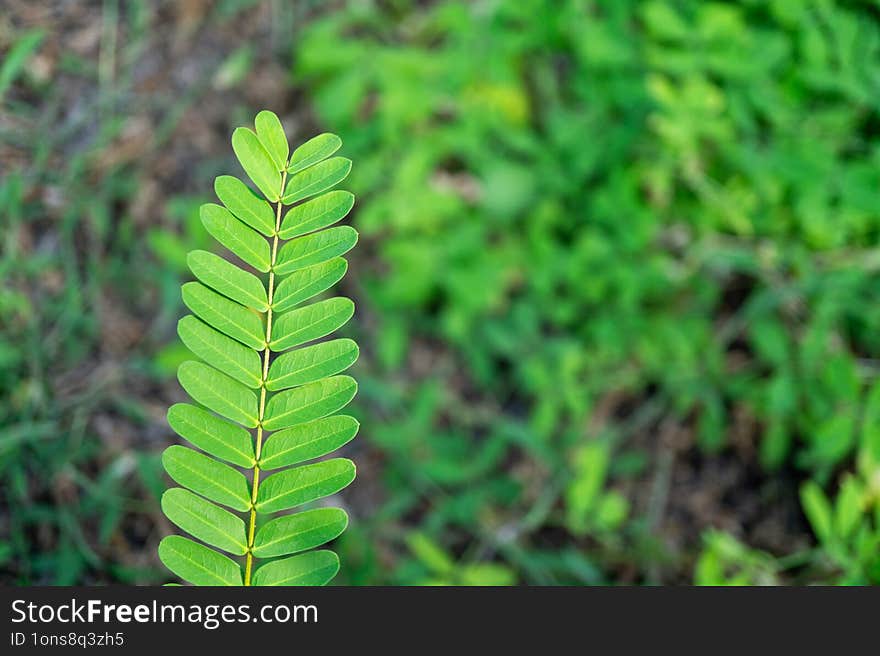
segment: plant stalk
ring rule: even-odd
[[[278,235],[281,223],[282,202],[280,197],[276,207],[276,220],[271,253],[271,262],[269,274],[267,298],[269,306],[266,313],[266,346],[263,353],[263,363],[262,378],[260,390],[259,413],[255,445],[255,458],[257,462],[254,466],[252,487],[244,581],[244,586],[250,586],[254,559],[252,551],[255,537],[256,511],[255,506],[258,494],[261,470],[258,463],[260,459],[264,434],[263,425],[267,392],[266,386],[270,357],[270,347],[273,313],[272,308],[275,278],[274,269],[276,261],[279,240]],[[282,174],[280,195],[283,195],[287,174],[286,169]]]

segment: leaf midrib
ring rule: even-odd
[[[281,171],[280,188],[276,208],[276,214],[269,273],[266,308],[266,323],[265,348],[263,352],[263,365],[260,392],[256,440],[254,457],[255,461],[253,468],[253,480],[251,494],[251,504],[247,540],[247,545],[244,582],[244,586],[250,586],[251,582],[254,556],[253,552],[256,533],[256,501],[258,496],[261,470],[259,463],[262,448],[264,428],[263,424],[265,415],[267,391],[266,382],[268,378],[269,363],[271,351],[270,347],[273,319],[273,302],[275,278],[275,269],[278,253],[279,235],[282,219],[283,197],[288,175],[285,162],[285,168]]]

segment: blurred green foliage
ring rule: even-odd
[[[353,524],[338,546],[344,566],[337,582],[359,584],[580,584],[685,581],[703,584],[880,583],[880,4],[875,0],[646,0],[533,0],[474,2],[343,2],[299,11],[288,39],[293,84],[318,126],[339,133],[356,164],[350,181],[359,201],[353,219],[363,238],[349,275],[363,357],[358,365],[359,481],[345,496],[355,507]],[[204,198],[179,193],[166,200],[164,225],[135,225],[127,211],[139,185],[129,166],[104,165],[96,181],[93,161],[123,128],[117,95],[92,107],[102,117],[87,153],[75,150],[75,133],[53,132],[51,81],[29,81],[48,109],[30,132],[3,134],[28,152],[28,165],[0,178],[3,285],[0,298],[0,503],[14,511],[0,525],[0,568],[12,563],[15,581],[69,583],[101,573],[113,581],[155,581],[154,563],[120,567],[104,551],[122,532],[147,542],[161,479],[152,443],[142,437],[136,455],[95,439],[88,421],[97,408],[155,435],[161,415],[129,397],[122,380],[146,389],[168,378],[184,351],[172,338],[182,253],[207,239],[192,211]],[[732,460],[761,472],[755,486],[778,482],[799,505],[789,553],[750,544],[746,531],[699,525],[685,547],[663,534],[663,512],[675,513],[664,462]],[[148,338],[95,374],[78,370],[101,338],[103,298],[124,279],[135,283],[121,298],[151,318]],[[240,42],[207,74],[214,89],[234,88],[254,64],[256,43]],[[0,90],[6,91],[43,35],[28,30],[0,65]],[[153,137],[157,149],[195,95],[181,95]],[[125,62],[136,62],[145,19],[132,10]],[[100,66],[70,56],[64,66],[103,81]],[[664,437],[670,425],[685,437],[684,457]],[[226,125],[267,103],[231,109]],[[54,191],[39,197],[27,191],[35,178]],[[55,150],[71,154],[59,170],[47,162]],[[34,545],[47,530],[53,549],[34,554]],[[19,232],[49,235],[22,249]],[[213,170],[209,165],[192,188],[207,190]],[[238,11],[229,0],[219,4],[219,22]],[[75,378],[87,374],[92,383],[80,392]],[[66,202],[61,213],[51,203],[59,191]],[[46,231],[46,207],[58,216]]]
[[[306,26],[294,47],[294,79],[309,90],[321,121],[342,133],[359,165],[351,182],[362,199],[356,225],[374,243],[379,263],[358,272],[376,322],[375,372],[364,386],[363,403],[386,410],[370,416],[366,431],[385,453],[388,499],[377,523],[422,512],[421,524],[438,535],[475,536],[477,553],[497,552],[529,583],[593,581],[587,554],[543,553],[540,529],[559,525],[561,545],[585,533],[617,533],[629,510],[622,496],[602,490],[613,447],[626,448],[626,431],[610,422],[598,436],[589,424],[606,395],[623,393],[693,424],[703,449],[724,450],[733,408],[744,408],[760,424],[759,458],[769,472],[792,464],[819,484],[832,486],[877,425],[863,416],[865,395],[876,377],[880,316],[877,239],[880,234],[880,32],[877,3],[781,0],[735,2],[604,2],[527,0],[503,3],[352,3]],[[456,356],[437,364],[418,382],[399,374],[414,351],[437,343],[451,346]],[[876,533],[865,526],[852,550],[874,556],[857,575],[840,553],[844,581],[878,581]],[[876,464],[858,489],[857,514],[879,508]],[[710,539],[709,551],[736,552]]]
[[[115,31],[125,29],[128,37],[119,48],[121,79],[111,81],[101,62],[65,49],[57,64],[49,57],[37,58],[41,42],[59,39],[60,24],[11,32],[11,44],[0,55],[0,92],[5,92],[0,110],[0,565],[3,583],[71,585],[103,582],[158,583],[164,578],[147,549],[154,548],[155,508],[164,487],[158,454],[152,445],[163,407],[158,407],[153,358],[179,314],[179,271],[160,258],[150,258],[132,208],[141,171],[119,145],[131,136],[126,114],[163,102],[172,116],[193,101],[189,96],[143,102],[134,92],[136,81],[127,74],[142,57],[149,35],[148,6],[134,2],[120,18],[118,6],[107,2],[96,24],[102,45],[116,44]],[[162,149],[170,133],[166,124],[151,134],[150,148]],[[5,9],[0,43],[10,38]],[[133,318],[150,317],[142,324]]]

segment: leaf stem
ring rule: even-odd
[[[261,471],[258,463],[260,459],[264,434],[262,425],[264,417],[267,392],[266,386],[270,357],[270,349],[269,344],[271,340],[273,311],[272,310],[275,277],[274,268],[276,261],[279,240],[278,235],[281,223],[282,201],[287,174],[286,169],[282,173],[280,194],[276,209],[276,221],[271,253],[271,263],[268,282],[268,308],[266,314],[266,344],[263,354],[263,365],[259,406],[259,421],[257,427],[255,447],[255,456],[256,462],[253,469],[253,477],[245,569],[244,586],[250,586],[253,566],[253,548],[255,536],[256,512],[256,506]]]

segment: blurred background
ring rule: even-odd
[[[216,247],[198,220],[198,205],[213,199],[212,177],[239,170],[229,143],[231,131],[265,107],[279,113],[294,145],[325,129],[340,134],[355,166],[347,185],[359,198],[351,220],[362,236],[340,290],[359,305],[348,333],[361,344],[356,407],[362,433],[345,450],[359,464],[358,480],[336,499],[354,519],[335,547],[344,561],[338,584],[880,584],[880,3],[876,0],[604,0],[267,2],[250,0],[0,2],[0,583],[20,585],[165,582],[155,546],[171,529],[157,502],[166,484],[158,455],[177,439],[165,422],[166,407],[185,398],[174,375],[187,353],[175,334],[187,250]]]

